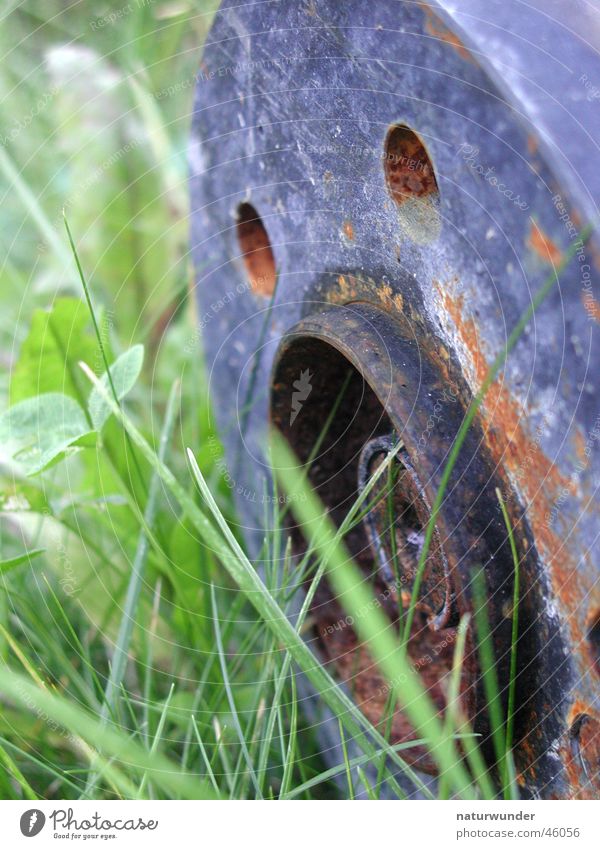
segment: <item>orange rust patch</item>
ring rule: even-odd
[[[533,156],[537,153],[538,149],[538,138],[531,134],[527,136],[527,147],[529,154]]]
[[[516,479],[527,506],[527,513],[537,546],[550,565],[554,589],[563,606],[574,645],[579,645],[584,637],[576,611],[582,599],[582,591],[575,562],[565,544],[563,537],[553,529],[548,519],[564,491],[574,492],[574,485],[570,478],[564,476],[544,453],[536,440],[531,439],[522,421],[523,411],[498,379],[489,389],[480,412],[486,441],[499,468],[511,473]],[[478,329],[472,317],[465,318],[463,312],[464,300],[462,295],[454,297],[438,284],[437,288],[444,308],[455,324],[460,340],[470,357],[477,382],[480,386],[488,373],[488,365],[484,356]]]
[[[377,292],[378,296],[383,303],[390,300],[392,296],[392,290],[390,284],[385,284],[378,288]]]
[[[561,263],[562,257],[562,253],[558,247],[549,236],[546,235],[534,220],[531,226],[527,244],[538,256],[543,261],[555,266]]]
[[[581,432],[581,431],[575,428],[573,436],[573,440],[576,454],[578,459],[583,463],[587,463],[587,458],[585,454],[586,440],[585,436]]]
[[[424,9],[426,17],[425,28],[426,32],[437,39],[441,40],[448,44],[459,54],[461,58],[467,61],[474,62],[473,56],[468,50],[458,36],[447,28],[438,16],[433,11],[430,7],[424,4]]]
[[[373,303],[378,300],[384,308],[392,314],[402,312],[404,307],[404,302],[401,294],[394,295],[391,287],[388,283],[380,284],[370,278],[366,280],[350,275],[338,275],[338,290],[328,291],[327,298],[329,302],[340,304],[346,304],[356,301],[367,301]]]
[[[354,239],[354,230],[352,222],[346,219],[343,224],[343,232],[348,240],[353,241]]]

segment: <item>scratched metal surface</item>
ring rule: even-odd
[[[226,2],[217,15],[198,74],[190,150],[192,214],[191,240],[196,269],[197,293],[215,413],[226,446],[228,470],[249,544],[257,551],[262,534],[269,475],[262,450],[273,362],[282,337],[297,321],[327,308],[362,300],[408,322],[425,353],[435,352],[474,394],[522,311],[574,242],[565,215],[579,227],[595,215],[598,196],[598,102],[593,86],[600,86],[600,65],[595,53],[599,23],[587,5],[562,2],[532,4],[475,2],[418,4],[410,2],[316,2],[267,2],[239,6]],[[554,637],[554,685],[545,662],[530,665],[532,692],[550,694],[522,747],[530,766],[521,777],[524,796],[598,796],[598,739],[600,696],[588,630],[600,607],[598,548],[599,514],[594,498],[600,475],[598,443],[600,407],[594,365],[598,360],[598,253],[593,242],[568,267],[516,347],[484,406],[480,425],[494,472],[514,497],[513,517],[532,544],[539,569],[539,618]],[[434,163],[440,204],[421,230],[390,200],[381,159],[386,132],[391,124],[406,124],[420,134]],[[236,233],[236,210],[243,201],[258,209],[272,244],[279,279],[272,302],[249,291]],[[475,170],[477,166],[499,178],[505,193]]]

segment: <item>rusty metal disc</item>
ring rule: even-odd
[[[402,617],[422,536],[451,446],[467,409],[519,319],[550,274],[556,284],[530,321],[484,401],[451,476],[419,596],[409,654],[440,711],[458,620],[473,611],[472,569],[484,569],[498,677],[505,700],[511,639],[513,563],[497,490],[507,505],[521,565],[515,759],[523,798],[600,797],[600,606],[597,483],[600,478],[600,401],[594,364],[598,362],[598,247],[596,221],[600,182],[598,159],[600,75],[600,18],[587,4],[561,2],[495,2],[432,3],[313,0],[221,5],[198,74],[190,153],[193,245],[199,313],[215,417],[226,449],[226,480],[234,491],[243,533],[257,561],[269,512],[270,473],[264,438],[270,421],[284,433],[302,461],[310,463],[311,483],[339,522],[370,474],[399,440],[392,515],[371,511],[346,540],[393,622]],[[351,627],[335,627],[344,614],[324,584],[314,603],[311,644],[376,724],[384,709],[385,687]],[[465,711],[482,737],[485,757],[490,725],[472,637],[460,687]],[[411,727],[398,712],[391,735],[398,741],[410,738]],[[426,775],[436,768],[423,748],[411,760]],[[390,547],[399,546],[400,575],[390,579]],[[326,712],[312,701],[313,722],[325,722]],[[312,450],[339,401],[316,457]],[[586,223],[594,227],[590,240],[579,240]],[[303,539],[293,534],[298,557]]]

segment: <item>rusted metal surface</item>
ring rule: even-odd
[[[406,581],[399,593],[389,592],[390,524],[374,512],[347,540],[393,622],[410,589],[410,575],[419,533],[465,409],[532,296],[577,240],[578,228],[595,218],[600,179],[594,139],[600,135],[600,111],[590,108],[590,86],[600,86],[600,66],[592,49],[599,23],[582,3],[574,16],[565,2],[517,4],[508,0],[467,0],[463,3],[317,2],[222,6],[208,42],[198,83],[190,156],[192,189],[192,242],[212,398],[226,449],[228,482],[235,490],[247,545],[259,552],[270,475],[264,452],[265,427],[273,419],[305,460],[348,369],[355,376],[311,479],[338,522],[356,495],[387,434],[404,442],[394,512]],[[600,403],[594,366],[598,359],[598,243],[596,234],[576,255],[520,340],[487,397],[454,472],[442,510],[409,653],[443,712],[443,688],[457,616],[472,610],[470,576],[474,564],[485,568],[500,680],[506,682],[511,619],[511,561],[495,488],[507,501],[522,567],[516,760],[523,797],[598,797],[600,561],[597,543],[600,521],[595,495],[600,476]],[[376,723],[387,699],[382,681],[350,628],[331,628],[344,617],[324,587],[316,605],[313,643]],[[462,685],[464,708],[485,738],[487,723],[472,643]],[[411,727],[396,714],[392,736],[408,740]],[[425,772],[433,769],[423,750],[414,759]],[[300,406],[290,426],[292,394]]]

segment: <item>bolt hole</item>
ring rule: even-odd
[[[402,230],[414,241],[420,244],[427,244],[438,238],[441,227],[439,208],[439,190],[432,162],[423,143],[417,134],[404,125],[394,125],[389,130],[385,141],[383,162],[387,188],[396,205]]]
[[[249,283],[252,290],[255,294],[270,297],[274,292],[276,280],[276,270],[274,256],[269,238],[261,218],[255,208],[250,203],[241,203],[237,211],[237,234],[240,250],[242,254]]]
[[[591,657],[591,662],[596,674],[600,676],[600,611],[597,611],[592,620],[588,630],[588,644]]]
[[[431,160],[420,138],[407,127],[398,125],[391,128],[386,138],[384,166],[387,185],[392,197],[399,206],[411,198],[419,198],[439,194],[433,167]]]

